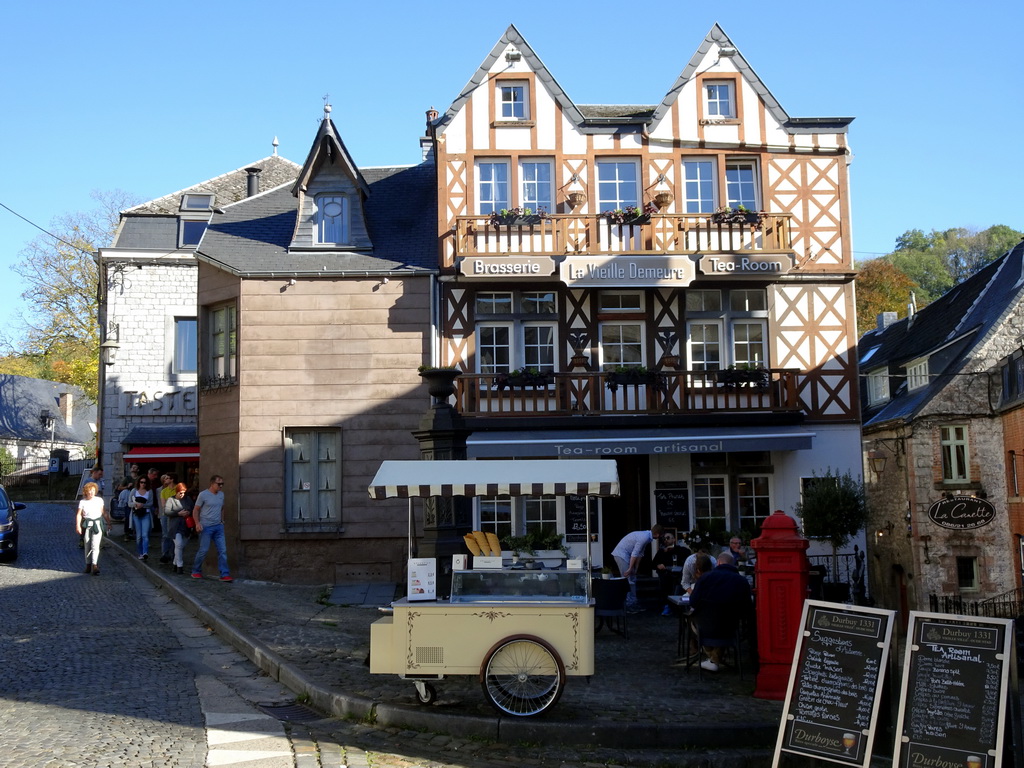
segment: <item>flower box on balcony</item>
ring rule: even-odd
[[[491,212],[489,222],[491,226],[532,226],[538,224],[546,217],[546,213],[542,210],[535,213],[531,208],[514,208],[512,209],[503,209],[498,212]]]
[[[768,214],[763,212],[750,211],[741,205],[734,209],[728,207],[720,209],[711,215],[711,221],[716,224],[724,224],[731,225],[736,224],[749,226],[757,230],[761,230],[765,219],[767,218]]]
[[[554,383],[554,376],[552,372],[541,371],[532,368],[528,369],[524,368],[496,375],[494,379],[494,385],[499,391],[507,388],[528,387],[547,387]]]
[[[662,375],[641,366],[620,366],[606,374],[606,384],[611,391],[616,391],[619,385],[659,385],[663,379]]]
[[[770,372],[763,368],[739,368],[732,367],[715,372],[717,384],[733,387],[751,387],[763,390],[768,388],[770,381]]]
[[[650,215],[658,211],[657,206],[652,203],[647,203],[643,209],[633,206],[628,206],[623,209],[618,209],[602,212],[601,214],[610,224],[619,225],[642,225],[650,222]]]

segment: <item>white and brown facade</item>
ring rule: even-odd
[[[860,475],[856,340],[848,181],[847,118],[790,118],[716,24],[657,106],[584,106],[573,103],[518,31],[510,26],[450,108],[434,120],[440,281],[437,359],[460,368],[455,404],[471,427],[470,458],[611,457],[618,461],[624,496],[603,501],[600,548],[607,554],[623,533],[659,522],[682,531],[697,527],[756,534],[760,520],[777,508],[793,513],[803,479],[830,469]],[[567,501],[547,499],[477,501],[474,525],[504,534],[544,525],[565,532],[571,548],[583,549]]]

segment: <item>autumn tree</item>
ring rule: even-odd
[[[81,386],[93,400],[97,400],[99,337],[97,306],[98,266],[94,257],[96,249],[110,243],[119,219],[119,211],[138,201],[122,191],[92,194],[99,207],[90,211],[62,215],[51,222],[48,233],[37,236],[19,254],[20,260],[11,267],[23,280],[25,287],[21,295],[26,307],[21,317],[22,322],[14,337],[5,332],[3,339],[4,355],[0,360],[0,372],[48,379]]]
[[[856,281],[858,331],[862,335],[866,332],[875,328],[878,315],[887,311],[893,311],[902,316],[906,316],[906,306],[910,297],[910,293],[919,287],[914,281],[886,259],[879,258],[868,262],[860,268]]]

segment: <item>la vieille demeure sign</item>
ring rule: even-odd
[[[704,277],[737,278],[763,278],[786,274],[793,268],[793,254],[722,254],[701,256],[697,262],[689,255],[620,253],[602,255],[572,254],[565,256],[557,265],[557,275],[564,284],[579,287],[609,288],[674,286],[685,287],[695,279],[698,269]],[[543,279],[554,275],[556,263],[550,256],[532,255],[482,255],[459,259],[459,269],[464,278],[487,280],[517,278]]]
[[[929,519],[936,524],[946,529],[961,530],[979,528],[991,523],[995,517],[996,511],[993,505],[987,500],[971,496],[956,496],[935,501],[929,508],[928,513]]]

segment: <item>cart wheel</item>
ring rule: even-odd
[[[538,714],[548,709],[558,701],[564,686],[565,676],[564,667],[557,653],[549,645],[539,638],[523,635],[503,639],[489,652],[483,663],[481,680],[484,693],[490,702],[499,712],[517,716],[529,716]]]
[[[418,702],[423,705],[429,705],[436,701],[437,695],[436,689],[430,684],[417,680],[414,684],[416,689],[416,693]]]

